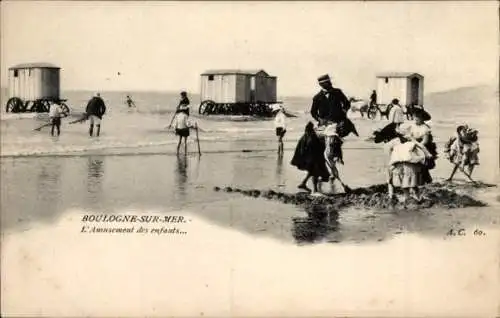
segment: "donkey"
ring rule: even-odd
[[[366,112],[367,116],[368,116],[369,103],[365,100],[361,99],[360,100],[356,99],[353,97],[352,96],[349,100],[351,106],[350,110],[353,112],[359,112],[361,115],[363,119]]]

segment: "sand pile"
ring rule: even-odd
[[[325,212],[329,213],[351,206],[363,208],[404,210],[413,209],[444,208],[483,207],[485,203],[481,202],[466,194],[461,194],[456,191],[461,188],[465,189],[468,187],[483,188],[493,186],[479,183],[472,185],[456,185],[449,183],[435,183],[421,187],[422,200],[418,201],[412,198],[402,202],[395,197],[391,199],[387,196],[387,184],[381,184],[353,189],[350,193],[328,194],[322,197],[314,197],[305,192],[293,193],[284,193],[271,190],[243,189],[232,187],[215,187],[214,191],[223,191],[229,193],[239,193],[243,195],[258,198],[262,198],[279,201],[286,204],[292,204],[304,207],[309,212]],[[396,194],[401,193],[396,190]]]

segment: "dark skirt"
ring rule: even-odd
[[[316,136],[309,136],[303,135],[300,139],[297,144],[291,164],[299,169],[299,170],[306,171],[311,175],[315,177],[319,177],[323,179],[323,181],[327,181],[330,175],[330,174],[326,166],[326,161],[324,155],[325,145],[323,141]]]
[[[283,137],[285,135],[286,131],[287,130],[282,127],[278,127],[274,130],[276,131],[276,136],[281,137]]]
[[[189,128],[185,128],[183,129],[176,129],[176,135],[180,136],[181,137],[188,137],[190,135],[190,131]]]

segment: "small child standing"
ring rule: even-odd
[[[286,116],[282,107],[280,107],[277,112],[274,123],[275,125],[276,136],[278,137],[278,154],[283,154],[283,138],[286,132]]]
[[[182,138],[184,138],[185,154],[186,156],[187,152],[187,138],[189,137],[190,133],[190,125],[188,120],[189,118],[187,109],[180,109],[176,114],[175,116],[172,124],[175,130],[176,135],[179,136],[179,139],[177,147],[177,155],[179,154]]]
[[[64,115],[61,106],[55,103],[52,103],[49,109],[49,117],[51,125],[51,136],[54,136],[54,130],[56,127],[57,131],[57,136],[61,135],[60,134],[61,117]]]

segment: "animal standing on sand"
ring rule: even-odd
[[[351,105],[350,110],[352,113],[359,112],[361,115],[363,119],[364,117],[364,116],[366,113],[368,118],[369,117],[368,114],[369,106],[368,102],[362,99],[359,99],[359,100],[353,97],[352,96],[349,100]]]

